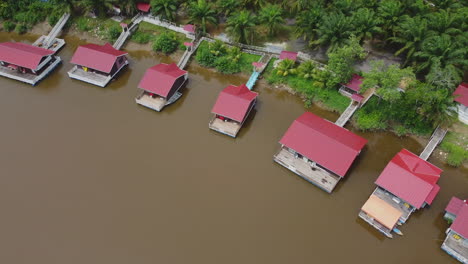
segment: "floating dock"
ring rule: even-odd
[[[52,56],[51,59],[38,74],[28,73],[23,73],[5,66],[0,65],[0,76],[1,76],[16,80],[33,85],[35,85],[42,80],[56,68],[61,62],[61,58],[57,56]]]
[[[420,158],[424,160],[427,160],[438,145],[441,143],[447,132],[447,130],[440,127],[437,127],[433,134],[432,135],[429,142],[428,143],[421,154],[420,153]]]
[[[47,36],[43,35],[36,40],[33,44],[35,46],[51,50],[55,52],[59,50],[65,45],[65,41],[62,39],[57,38],[57,37],[62,30],[65,25],[70,17],[70,13],[65,13],[59,20],[48,35]]]

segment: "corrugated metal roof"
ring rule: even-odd
[[[22,67],[34,70],[38,67],[43,57],[48,56],[54,54],[54,51],[49,50],[23,43],[17,42],[4,42],[0,44],[0,61],[2,61]]]
[[[450,201],[445,209],[445,211],[455,215],[457,215],[462,207],[462,206],[466,204],[464,201],[456,197],[452,197]]]
[[[103,72],[108,73],[112,70],[112,68],[118,57],[128,54],[127,52],[121,51],[114,48],[109,44],[107,43],[103,45],[89,44],[79,46],[72,58],[71,63],[83,66]]]
[[[148,69],[137,87],[146,91],[151,92],[163,97],[167,97],[169,94],[176,80],[187,73],[186,71],[180,69],[175,63],[169,64],[160,63]]]
[[[249,107],[252,101],[254,101],[258,94],[249,90],[244,83],[243,85],[237,86],[231,85],[227,87],[220,93],[214,106],[211,112],[231,119],[232,119],[241,123],[244,121],[249,110]]]
[[[454,101],[458,102],[468,107],[468,83],[463,83],[459,85],[453,94],[454,98],[455,97]]]
[[[376,181],[375,183],[379,186],[387,190],[393,194],[399,197],[413,206],[419,209],[424,203],[431,204],[438,192],[440,188],[436,183],[440,177],[442,170],[405,149],[403,149],[390,161]]]
[[[137,9],[144,12],[148,12],[149,11],[151,6],[150,5],[149,3],[142,2],[138,2],[137,5]]]
[[[352,79],[346,84],[341,84],[343,85],[350,89],[355,91],[358,92],[360,91],[362,83],[362,81],[364,78],[358,75],[354,74],[353,73]]]
[[[298,53],[297,52],[287,51],[281,51],[279,59],[281,60],[286,59],[287,59],[291,60],[296,61]]]
[[[454,231],[462,236],[467,239],[468,239],[468,205],[466,204],[461,207],[461,208],[457,216],[452,224],[450,228]]]
[[[294,121],[280,141],[280,143],[294,150],[304,156],[342,177],[344,177],[355,159],[367,142],[367,140],[327,120],[321,118],[309,112],[306,112]]]
[[[383,200],[378,197],[372,194],[360,210],[364,211],[368,215],[375,219],[380,223],[389,229],[392,230],[396,224],[403,213],[399,210],[390,205]]]

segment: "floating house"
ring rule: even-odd
[[[143,13],[149,13],[151,7],[150,3],[143,2],[139,2],[135,5],[137,5],[137,9]]]
[[[4,42],[0,44],[0,75],[6,77],[34,85],[43,79],[61,63],[60,57],[52,55],[56,52],[50,50],[19,42]]]
[[[342,85],[339,91],[344,95],[351,98],[351,99],[355,100],[356,96],[359,96],[359,92],[360,92],[363,79],[364,78],[356,74],[353,74],[352,79],[347,83]],[[353,98],[353,95],[355,95],[355,98]]]
[[[460,121],[466,124],[468,124],[468,83],[461,83],[457,88],[453,94],[454,98],[455,97],[454,101],[456,101],[458,106],[458,116]]]
[[[187,71],[181,70],[175,63],[169,64],[162,63],[152,67],[147,70],[139,84],[138,88],[142,89],[141,93],[137,96],[136,101],[139,104],[157,111],[161,111],[165,106],[171,104],[181,97],[182,94],[179,91],[188,79],[188,75]]]
[[[297,52],[287,51],[281,51],[279,58],[279,60],[290,59],[288,60],[296,61],[297,59],[298,54]]]
[[[280,141],[281,147],[278,153],[274,156],[274,160],[278,163],[299,175],[303,178],[329,193],[331,193],[339,181],[344,177],[359,154],[367,142],[367,140],[327,120],[321,118],[309,112],[306,112],[295,120],[284,135]]]
[[[214,115],[209,124],[209,128],[232,137],[236,137],[237,134],[249,115],[249,114],[255,106],[258,94],[249,90],[245,84],[238,86],[231,85],[222,90],[217,99],[212,111]]]
[[[393,158],[387,165],[375,182],[378,187],[374,191],[371,196],[361,209],[359,216],[361,218],[377,229],[388,237],[393,238],[392,231],[402,234],[396,226],[405,223],[411,214],[415,211],[431,204],[441,188],[437,184],[442,170],[407,150],[403,149],[397,154]]]
[[[462,263],[468,263],[468,200],[462,200],[453,196],[446,208],[444,218],[449,221],[451,225],[446,232],[447,236],[442,245],[441,248],[445,251],[450,255]]]
[[[115,49],[113,46],[107,43],[103,45],[89,44],[79,46],[72,58],[71,63],[76,65],[68,72],[69,77],[103,87],[105,87],[128,63],[126,56],[129,53]]]

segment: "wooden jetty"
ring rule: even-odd
[[[329,193],[331,193],[338,183],[346,174],[354,161],[366,144],[367,140],[358,136],[347,130],[317,116],[308,112],[306,112],[294,121],[280,141],[281,147],[279,151],[274,157],[274,161],[285,167],[310,182]]]
[[[126,57],[128,53],[116,49],[107,43],[103,45],[89,44],[79,46],[72,58],[71,63],[76,65],[68,72],[69,77],[102,87],[105,87],[124,67],[128,65],[128,61]]]
[[[57,37],[62,30],[65,25],[70,17],[70,13],[65,13],[59,20],[47,36],[43,35],[36,40],[33,44],[35,46],[43,48],[52,50],[52,51],[56,52],[60,49],[65,45],[65,41],[62,39],[57,38]]]
[[[221,133],[232,137],[236,137],[240,129],[243,125],[256,103],[258,94],[249,90],[246,85],[242,85],[238,86],[230,85],[223,90],[219,95],[215,104],[211,112],[212,112],[213,116],[209,123],[209,128]]]
[[[0,44],[0,76],[2,76],[16,80],[33,85],[35,85],[53,71],[61,62],[60,57],[54,55],[54,51],[18,42],[5,42]]]
[[[137,103],[141,105],[160,112],[164,107],[173,103],[183,95],[179,92],[188,79],[188,73],[178,67],[175,63],[169,64],[161,63],[148,69],[137,87],[141,89],[141,91],[135,99]]]
[[[420,155],[420,159],[427,160],[432,153],[439,144],[441,143],[447,132],[447,130],[440,127],[437,127],[433,134],[432,135],[429,142],[426,146],[423,151]]]
[[[449,203],[445,209],[445,213],[444,218],[451,223],[450,227],[446,231],[446,237],[441,247],[447,253],[462,263],[468,263],[468,200],[462,200],[456,197],[452,197]]]
[[[376,181],[377,188],[374,191],[369,199],[361,209],[359,217],[370,224],[389,238],[393,238],[392,231],[402,232],[396,226],[406,222],[412,213],[431,204],[439,192],[440,188],[437,184],[442,170],[405,149],[403,149],[389,162]]]
[[[367,89],[362,95],[359,93],[360,89],[360,85],[362,84],[362,78],[355,77],[356,80],[354,82],[352,81],[347,85],[350,87],[359,87],[355,93],[347,92],[346,88],[340,88],[340,92],[344,95],[351,98],[351,101],[349,105],[336,121],[335,124],[342,127],[347,123],[356,111],[358,109],[364,105],[372,96],[375,92],[375,88]]]
[[[121,24],[122,28],[122,32],[114,43],[113,46],[115,49],[120,50],[125,43],[126,41],[136,29],[141,21],[142,21],[142,14],[138,14],[132,18],[131,23],[128,25],[124,23]]]

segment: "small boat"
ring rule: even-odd
[[[394,228],[393,231],[398,234],[398,235],[403,236],[403,234],[398,228]]]

